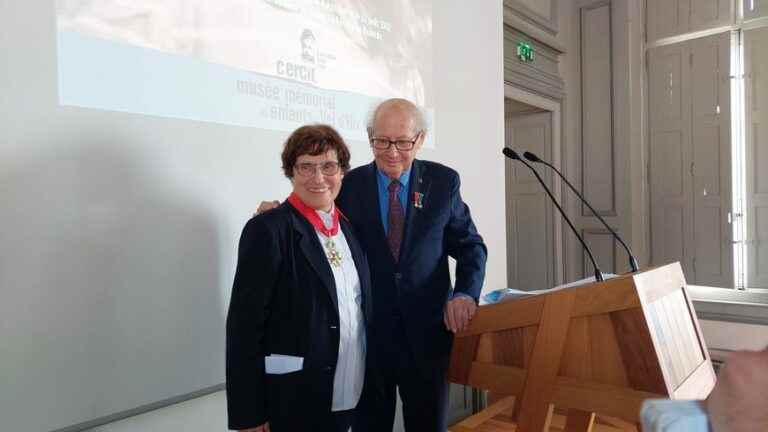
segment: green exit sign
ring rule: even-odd
[[[526,62],[534,62],[534,52],[533,48],[530,44],[523,42],[517,42],[517,56],[521,61]]]

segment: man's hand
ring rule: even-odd
[[[254,428],[245,429],[238,431],[241,432],[270,432],[269,422],[267,422],[263,424]]]
[[[473,298],[462,295],[458,295],[446,303],[444,310],[444,322],[448,330],[454,333],[464,330],[476,312],[477,306]]]
[[[706,403],[714,432],[731,432],[764,431],[768,430],[768,369],[768,348],[758,352],[740,351],[730,354],[719,372],[716,384]]]
[[[254,216],[275,208],[279,206],[280,202],[276,200],[272,200],[274,201],[262,201],[257,210],[255,214],[254,212]]]

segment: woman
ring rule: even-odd
[[[230,429],[249,431],[347,431],[352,423],[353,413],[361,394],[365,369],[365,317],[371,317],[369,274],[366,260],[349,224],[334,203],[344,175],[349,169],[349,150],[337,132],[326,124],[299,127],[286,141],[282,154],[283,170],[292,183],[293,191],[286,201],[275,209],[254,217],[246,225],[241,235],[238,261],[227,322],[227,392]]]

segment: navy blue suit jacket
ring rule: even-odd
[[[359,242],[367,255],[371,273],[374,321],[368,340],[379,346],[377,364],[387,363],[387,356],[397,355],[391,339],[394,321],[402,318],[407,334],[407,341],[417,362],[429,368],[437,362],[446,365],[450,353],[452,338],[443,321],[443,307],[452,294],[448,260],[449,255],[457,260],[454,292],[464,293],[478,300],[484,279],[487,250],[471,218],[469,209],[460,196],[460,179],[456,171],[438,163],[415,160],[412,166],[403,241],[398,262],[393,259],[382,224],[377,190],[375,162],[352,170],[346,174],[341,191],[336,201],[353,226]],[[415,206],[416,193],[422,194],[420,207]]]

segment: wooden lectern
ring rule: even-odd
[[[638,427],[640,405],[646,398],[704,399],[715,384],[715,376],[689,295],[680,265],[676,263],[615,278],[496,304],[481,306],[466,330],[456,335],[448,375],[448,381],[488,391],[493,402],[487,409],[449,428],[452,432],[495,431],[539,432],[553,430],[581,431],[600,430],[631,430]],[[603,419],[615,428],[601,427]],[[564,414],[556,420],[553,411]],[[602,420],[599,426],[595,421],[596,414]]]

